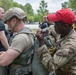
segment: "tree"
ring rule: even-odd
[[[64,2],[63,4],[62,2],[62,8],[68,8],[69,6],[68,7],[68,2]]]
[[[34,17],[34,22],[41,22],[40,19],[39,14],[35,14]]]
[[[34,14],[34,12],[31,5],[28,3],[24,6],[24,10],[26,11],[26,14],[27,12],[29,16],[33,16]]]
[[[76,0],[70,0],[67,2],[62,3],[62,7],[66,7],[71,8],[76,14]]]
[[[33,10],[31,5],[28,3],[23,7],[23,8],[27,15],[30,22],[34,22],[34,16],[33,18],[34,14],[34,10]]]
[[[42,22],[43,20],[43,16],[47,15],[48,13],[47,7],[48,7],[46,2],[43,0],[41,0],[41,2],[38,10],[37,11],[41,19]]]
[[[0,0],[0,6],[2,6],[2,2]]]
[[[1,4],[1,5],[5,10],[5,11],[10,8],[13,7],[12,1],[13,2],[12,0],[0,0]]]
[[[21,5],[16,2],[12,2],[14,8],[15,7],[21,7],[19,6]]]
[[[69,0],[69,7],[72,9],[74,9],[72,10],[76,12],[76,0]]]

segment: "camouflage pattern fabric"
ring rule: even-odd
[[[56,51],[53,57],[50,55],[50,53],[47,48],[46,45],[44,45],[37,50],[38,55],[41,59],[41,61],[46,68],[50,71],[56,71],[56,74],[59,75],[76,75],[76,35],[75,37],[76,33],[73,29],[66,37],[62,38],[60,38],[57,42],[57,46]]]
[[[46,41],[46,43],[45,43],[48,48],[49,51],[52,56],[53,56],[56,50],[56,45],[55,38],[52,36],[48,36],[44,38]]]

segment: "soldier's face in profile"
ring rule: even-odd
[[[64,31],[64,26],[59,20],[57,23],[56,21],[54,26],[55,30],[58,34],[62,34]]]
[[[0,7],[0,18],[2,19],[4,15],[4,9]]]

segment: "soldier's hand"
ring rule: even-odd
[[[44,34],[42,33],[42,29],[39,28],[36,33],[36,36],[39,41],[40,45],[43,45],[44,43]]]

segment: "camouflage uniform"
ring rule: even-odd
[[[49,52],[47,47],[45,46],[47,45],[44,45],[37,50],[37,52],[39,56],[41,59],[41,61],[46,68],[51,71],[56,71],[56,74],[59,75],[76,75],[76,35],[75,37],[76,33],[73,29],[68,35],[63,38],[60,38],[57,42],[57,48],[56,52],[53,57],[51,56]]]
[[[56,44],[57,46],[56,40],[60,38],[59,37],[60,35],[56,33],[54,26],[55,25],[51,25],[49,28],[50,32],[50,36],[51,34],[50,38],[51,38],[53,42],[53,46],[49,47],[48,49],[51,55],[53,56],[56,51]]]

